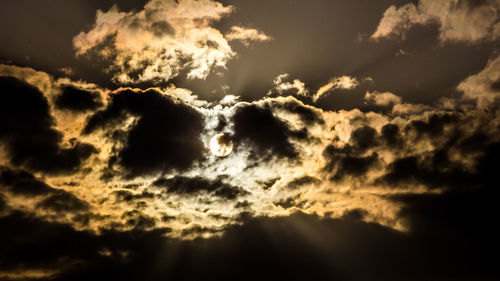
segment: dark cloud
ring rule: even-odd
[[[305,175],[306,176],[299,177],[292,180],[286,185],[287,188],[292,189],[297,189],[305,185],[313,184],[317,184],[321,183],[321,180],[317,179],[317,178]]]
[[[315,216],[298,213],[282,218],[260,218],[248,219],[241,225],[231,227],[219,238],[182,241],[165,237],[163,231],[146,231],[138,229],[124,232],[105,231],[99,235],[88,232],[77,231],[67,226],[33,219],[17,213],[0,219],[0,226],[5,230],[0,233],[2,250],[0,256],[2,270],[36,267],[55,267],[61,270],[52,280],[107,280],[111,279],[138,280],[304,280],[412,280],[495,280],[498,276],[493,258],[499,246],[494,231],[489,231],[493,213],[488,213],[494,205],[484,205],[470,214],[457,207],[460,200],[449,196],[447,204],[440,200],[433,202],[432,198],[412,199],[412,224],[423,223],[422,227],[408,233],[401,233],[385,227],[359,220],[360,212],[355,210],[341,219],[321,219]],[[482,219],[455,226],[464,231],[453,235],[449,232],[454,226],[439,224],[441,228],[433,228],[433,222],[457,218],[455,211],[464,216],[482,214]],[[190,231],[209,231],[200,226],[194,226]]]
[[[156,226],[156,221],[154,218],[147,215],[137,210],[133,210],[127,212],[122,215],[122,218],[126,220],[126,225],[134,228],[135,229],[150,229]],[[167,232],[170,230],[166,229],[162,229]]]
[[[7,204],[4,198],[2,197],[4,196],[0,196],[0,212],[2,212],[7,206]]]
[[[307,201],[303,200],[301,200],[301,195],[300,194],[280,200],[273,202],[276,206],[279,206],[285,209],[289,209],[293,207],[298,208],[303,208]]]
[[[417,138],[424,137],[426,136],[432,138],[440,137],[443,132],[444,127],[449,124],[456,125],[459,120],[456,113],[451,113],[439,114],[432,114],[425,120],[414,120],[404,129],[409,130],[413,130],[417,132]]]
[[[363,219],[367,214],[367,213],[365,210],[361,209],[354,209],[352,210],[346,210],[343,214],[341,218],[343,219],[350,220],[357,220],[359,221]]]
[[[395,187],[410,183],[421,183],[431,188],[442,187],[458,190],[465,189],[471,189],[481,187],[488,187],[497,183],[497,177],[493,171],[500,153],[500,146],[498,142],[487,143],[481,142],[483,134],[473,135],[460,142],[456,140],[457,146],[450,147],[449,141],[447,144],[449,146],[437,149],[423,155],[414,155],[398,158],[388,165],[388,172],[377,181],[388,184]],[[451,160],[449,155],[452,148],[461,150],[468,155],[479,155],[474,162],[474,167],[470,168]],[[472,148],[470,144],[464,145],[464,143],[472,142],[476,145]]]
[[[34,197],[48,194],[52,192],[53,188],[43,182],[38,180],[30,173],[20,170],[12,170],[3,168],[0,174],[0,183],[9,189],[10,192],[17,195],[22,195],[28,197]]]
[[[72,148],[64,148],[60,146],[62,138],[61,133],[53,129],[54,121],[49,112],[49,106],[46,99],[38,89],[28,84],[11,77],[0,77],[1,100],[0,105],[0,139],[5,145],[11,163],[18,166],[24,166],[31,169],[51,173],[71,172],[76,170],[84,160],[97,151],[92,145],[77,142]]]
[[[241,142],[251,143],[251,147],[259,156],[274,155],[281,157],[285,157],[293,159],[298,157],[298,153],[290,141],[291,138],[307,139],[307,135],[290,129],[287,124],[275,117],[269,107],[262,107],[255,105],[246,105],[238,107],[233,117],[234,127],[234,139],[237,145]]]
[[[79,199],[71,193],[60,190],[49,197],[40,202],[36,207],[51,210],[61,213],[62,212],[72,212],[84,210],[88,209],[88,203]]]
[[[320,112],[316,111],[297,102],[297,100],[290,100],[274,104],[273,108],[279,109],[283,109],[298,116],[302,122],[309,126],[317,124],[325,124]]]
[[[213,180],[202,177],[194,177],[176,176],[172,178],[159,178],[152,184],[157,186],[166,187],[168,192],[184,195],[195,195],[204,192],[210,193],[217,197],[232,200],[244,195],[248,194],[248,192],[236,186],[224,182],[224,176],[220,176]]]
[[[277,181],[281,179],[281,177],[277,177],[275,178],[271,178],[266,180],[260,181],[255,181],[263,188],[261,189],[267,190],[273,186]]]
[[[167,171],[171,169],[184,169],[189,167],[193,162],[202,158],[203,145],[200,139],[200,135],[203,128],[203,121],[201,115],[191,107],[182,103],[175,102],[169,97],[153,89],[138,91],[127,89],[112,95],[108,106],[104,109],[97,112],[88,119],[83,132],[87,134],[99,129],[119,133],[112,138],[124,142],[124,147],[116,151],[116,161],[126,169],[128,177]],[[138,120],[130,131],[122,134],[115,128],[128,115],[137,116]]]
[[[240,201],[235,204],[234,207],[237,208],[247,208],[253,205],[251,204],[253,203],[251,203],[246,200],[242,201]]]
[[[323,152],[323,155],[327,161],[327,163],[323,170],[334,174],[330,179],[333,181],[341,180],[347,176],[354,176],[359,177],[365,175],[370,168],[378,162],[378,154],[374,152],[369,155],[363,155],[364,146],[353,146],[347,145],[341,148],[336,147],[332,145],[327,146]],[[363,149],[360,150],[360,147],[363,147]],[[370,132],[370,138],[372,136]]]
[[[97,93],[91,92],[71,86],[66,86],[62,88],[62,93],[55,98],[55,104],[58,108],[70,110],[78,112],[83,112],[89,110],[94,110],[101,106],[102,104],[100,96]]]
[[[355,146],[356,146],[362,151],[366,150],[367,149],[376,145],[376,143],[377,131],[371,127],[367,126],[363,126],[354,130],[351,135],[351,140]]]
[[[4,187],[14,195],[29,198],[39,197],[40,198],[45,198],[35,206],[42,209],[55,211],[59,213],[66,212],[73,212],[84,211],[88,209],[88,204],[71,193],[61,189],[57,189],[50,186],[44,182],[36,178],[30,173],[20,170],[12,170],[3,168],[0,172],[0,185]]]
[[[399,144],[401,140],[399,127],[397,125],[393,124],[387,124],[383,126],[381,130],[381,134],[382,138],[388,146],[391,146]]]
[[[128,202],[132,201],[137,200],[152,198],[156,195],[154,194],[146,191],[136,194],[126,190],[119,190],[112,193],[116,196],[116,200],[119,201],[124,201]]]
[[[335,175],[331,180],[338,180],[344,178],[346,175],[359,176],[365,175],[371,166],[375,164],[378,159],[378,155],[376,153],[372,153],[372,154],[364,157],[354,156],[347,156],[341,159],[339,164]]]

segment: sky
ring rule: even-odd
[[[500,0],[349,0],[232,0],[100,0],[47,1],[19,0],[0,3],[0,267],[0,280],[385,280],[499,280],[497,258],[500,247],[496,228],[500,142]]]

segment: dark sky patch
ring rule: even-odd
[[[101,106],[102,102],[100,101],[100,97],[97,93],[91,92],[71,86],[64,86],[62,90],[61,94],[57,96],[55,100],[55,104],[58,108],[63,109],[69,110],[77,112],[84,112],[88,110],[94,110]]]
[[[71,148],[60,148],[62,137],[61,133],[53,129],[54,121],[49,112],[49,106],[46,99],[37,88],[11,77],[0,77],[0,140],[5,145],[12,164],[29,168],[29,169],[51,173],[65,173],[75,171],[83,161],[97,151],[92,145],[78,142]]]
[[[84,133],[90,133],[98,129],[112,130],[124,119],[127,114],[139,117],[139,119],[132,129],[126,135],[124,140],[117,139],[117,141],[123,141],[125,145],[117,154],[119,164],[126,168],[128,177],[134,177],[140,175],[155,173],[172,169],[186,169],[195,161],[201,159],[204,147],[200,139],[200,135],[203,128],[203,122],[199,113],[187,105],[175,102],[170,98],[152,89],[143,92],[127,89],[112,95],[109,105],[104,109],[97,112],[87,120]]]

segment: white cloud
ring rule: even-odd
[[[493,0],[477,1],[474,4],[469,1],[459,0],[420,0],[417,5],[410,3],[397,8],[396,6],[390,6],[385,12],[376,30],[371,37],[375,39],[392,36],[404,36],[405,32],[415,25],[422,25],[435,23],[439,24],[440,38],[441,42],[454,41],[459,41],[471,43],[483,40],[493,41],[499,38],[500,34],[500,23],[498,22],[500,11],[500,0]]]
[[[313,97],[313,101],[315,102],[324,95],[328,94],[331,90],[338,89],[344,89],[348,90],[356,88],[359,84],[359,82],[357,78],[344,75],[343,76],[337,77],[332,78],[328,83],[320,87]]]
[[[307,96],[309,92],[305,85],[305,83],[298,79],[295,79],[291,82],[287,82],[289,75],[288,73],[284,73],[279,75],[273,80],[274,88],[268,91],[267,95],[271,95],[276,92],[279,95],[284,95],[291,92],[299,96]]]
[[[465,100],[473,100],[477,102],[478,107],[483,108],[487,107],[500,97],[500,85],[498,85],[500,81],[500,55],[489,61],[485,68],[480,72],[470,76],[460,83],[457,87],[458,90],[464,93],[462,97]]]
[[[238,40],[242,42],[245,46],[248,46],[250,41],[270,41],[272,38],[261,31],[252,28],[248,28],[237,26],[232,26],[230,32],[225,35],[226,39],[230,41],[234,40]]]
[[[381,93],[382,92],[373,91],[375,92],[367,92],[364,97],[365,101],[372,104],[379,106],[386,106],[400,104],[402,101],[401,97],[389,92],[385,92]]]
[[[78,34],[73,40],[77,55],[95,55],[106,60],[111,60],[111,66],[106,70],[112,73],[115,81],[121,83],[135,83],[149,81],[167,81],[179,75],[181,71],[186,71],[188,78],[205,79],[214,68],[224,69],[228,60],[236,55],[229,45],[227,40],[221,32],[210,25],[233,11],[233,6],[224,6],[218,2],[210,0],[178,0],[152,0],[145,5],[143,10],[136,12],[121,12],[116,6],[105,12],[98,10],[94,25],[91,30]],[[240,35],[232,34],[240,40],[253,40],[257,38],[263,39],[265,35],[255,30],[241,29]]]

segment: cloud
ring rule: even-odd
[[[192,177],[192,178],[180,176],[177,176],[172,178],[161,178],[156,180],[153,184],[159,186],[167,188],[168,192],[180,194],[195,194],[206,191],[213,194],[214,196],[230,200],[233,200],[248,193],[240,188],[224,182],[224,176],[220,176],[213,180],[208,179],[201,177]]]
[[[0,226],[10,231],[3,232],[0,259],[7,261],[2,264],[2,271],[12,272],[16,269],[23,269],[26,277],[30,269],[58,268],[47,275],[54,280],[120,279],[133,280],[144,280],[145,276],[152,280],[234,280],[245,276],[244,280],[266,279],[270,276],[278,276],[288,280],[320,279],[325,278],[342,280],[347,276],[353,280],[399,280],[412,276],[414,280],[422,280],[438,276],[460,276],[463,280],[474,279],[478,276],[496,277],[497,273],[489,254],[494,254],[498,247],[494,235],[481,230],[494,220],[493,204],[478,204],[482,202],[493,203],[493,198],[488,199],[475,196],[466,200],[462,194],[450,194],[445,197],[427,196],[400,198],[409,203],[409,208],[401,215],[410,217],[415,231],[410,234],[403,234],[382,226],[361,221],[358,216],[363,212],[353,210],[341,219],[322,218],[302,213],[294,213],[287,217],[271,218],[260,217],[246,219],[244,224],[231,227],[221,237],[183,241],[165,237],[161,231],[132,230],[127,232],[111,231],[97,235],[87,232],[75,230],[65,225],[47,222],[16,214],[0,218]],[[462,218],[471,216],[479,218],[466,224],[456,218],[458,213]],[[474,207],[469,214],[456,206],[472,203]],[[159,257],[163,263],[158,264]]]
[[[55,188],[40,180],[30,173],[22,170],[13,170],[4,167],[0,167],[0,184],[3,188],[3,194],[8,195],[10,199],[14,202],[18,200],[22,202],[14,205],[24,205],[21,209],[31,212],[42,217],[47,217],[47,212],[60,214],[54,220],[64,222],[64,214],[77,214],[89,210],[89,204],[75,196],[74,194],[65,190]],[[17,207],[12,205],[12,208]],[[12,198],[18,198],[17,200]]]
[[[70,110],[78,112],[81,111],[95,110],[99,107],[102,106],[102,102],[100,100],[101,96],[97,93],[88,91],[71,86],[66,86],[62,88],[62,93],[55,98],[55,104],[58,108]]]
[[[289,78],[289,74],[285,73],[276,77],[273,81],[274,87],[268,91],[267,95],[272,96],[294,96],[298,98],[310,98],[314,102],[334,90],[351,90],[359,86],[361,82],[371,81],[373,80],[370,78],[365,78],[360,82],[357,78],[346,75],[331,78],[329,82],[320,87],[313,95],[306,86],[305,83],[298,79],[294,79],[291,83],[285,80]]]
[[[462,99],[476,101],[478,107],[484,108],[491,107],[497,104],[498,99],[500,96],[500,56],[497,56],[489,61],[485,68],[478,73],[470,76],[464,80],[457,86],[457,90],[463,92]]]
[[[397,8],[396,6],[390,6],[385,12],[376,30],[370,38],[377,39],[393,36],[399,36],[404,35],[406,31],[416,25],[438,24],[440,33],[439,38],[441,42],[456,41],[470,43],[476,43],[482,41],[493,41],[499,38],[500,34],[500,23],[498,22],[500,11],[500,1],[494,0],[483,1],[461,0],[457,1],[451,0],[420,0],[417,5],[410,3]]]
[[[268,41],[272,40],[272,38],[261,31],[251,28],[247,28],[239,26],[232,26],[230,32],[226,34],[225,33],[225,38],[230,41],[237,40],[242,42],[245,46],[249,45],[250,41]]]
[[[41,171],[49,173],[66,173],[75,172],[85,160],[98,151],[90,144],[74,141],[72,147],[62,147],[63,136],[61,132],[54,129],[55,122],[51,115],[48,101],[38,89],[26,83],[11,77],[0,77],[0,87],[2,91],[0,107],[0,140],[5,146],[10,163],[16,166],[23,167],[36,171]]]
[[[402,98],[392,93],[388,92],[381,93],[376,91],[372,92],[367,92],[364,97],[365,101],[368,103],[373,104],[377,106],[392,106],[397,104],[401,104],[402,100]]]
[[[191,91],[174,87],[141,89],[121,88],[113,91],[97,88],[81,82],[54,79],[19,68],[10,70],[31,81],[41,81],[34,91],[47,107],[47,115],[54,118],[51,128],[58,128],[64,147],[84,141],[99,149],[72,171],[73,175],[33,170],[41,184],[33,184],[23,181],[24,191],[45,187],[64,190],[68,195],[47,196],[15,195],[12,188],[1,196],[6,203],[3,209],[26,210],[38,205],[43,212],[29,213],[38,218],[70,224],[77,229],[99,233],[103,231],[160,230],[167,236],[186,239],[219,235],[245,218],[260,216],[286,216],[297,210],[322,216],[339,218],[353,210],[362,212],[359,220],[380,224],[397,230],[408,231],[406,218],[398,215],[405,204],[391,198],[404,194],[434,194],[472,188],[483,188],[493,181],[486,154],[494,154],[494,144],[499,141],[497,113],[471,104],[461,98],[429,105],[402,103],[393,93],[368,92],[368,100],[382,108],[364,112],[358,109],[331,111],[309,105],[293,96],[269,96],[250,102],[244,102],[233,96],[221,103],[199,100]],[[222,131],[231,136],[235,146],[233,153],[224,158],[214,157],[207,149],[209,138]],[[77,101],[73,107],[59,108],[58,99],[69,89],[86,101],[99,101],[99,107],[82,105]],[[18,169],[7,157],[2,163],[12,170]],[[57,211],[72,214],[62,217],[51,217]],[[20,196],[27,199],[25,204],[12,199]],[[385,104],[394,105],[391,111],[385,109]],[[69,194],[81,201],[71,202]]]
[[[202,158],[203,145],[199,138],[203,128],[203,120],[199,113],[190,106],[177,101],[155,89],[150,89],[145,91],[130,89],[121,89],[112,94],[107,107],[98,111],[88,119],[83,132],[88,135],[100,129],[106,132],[113,132],[113,143],[122,145],[115,146],[112,157],[109,161],[110,165],[118,164],[124,168],[126,176],[133,177],[145,174],[153,174],[172,169],[182,170],[187,168],[195,161]],[[123,132],[115,126],[127,120],[131,116],[135,118],[128,131]]]
[[[359,85],[359,81],[355,77],[351,77],[346,75],[342,75],[344,76],[336,77],[332,78],[328,83],[320,87],[317,91],[313,96],[313,100],[315,103],[318,99],[327,94],[332,90],[339,89],[350,90],[355,88]]]
[[[74,37],[73,43],[78,56],[86,55],[95,56],[111,63],[107,71],[111,73],[115,82],[123,84],[146,82],[161,82],[168,81],[186,71],[189,79],[205,79],[214,68],[224,69],[227,61],[234,57],[235,53],[229,45],[227,40],[268,40],[267,36],[253,29],[247,29],[235,26],[228,35],[228,39],[218,30],[210,25],[233,12],[233,6],[224,6],[218,2],[210,0],[195,1],[191,0],[150,0],[141,11],[122,12],[115,6],[106,12],[98,10],[96,20],[91,30],[81,33]]]
[[[238,143],[246,142],[253,148],[258,155],[265,156],[276,156],[292,158],[298,158],[298,153],[290,141],[290,138],[306,138],[301,133],[290,129],[284,122],[275,117],[271,109],[267,107],[260,107],[256,105],[243,105],[238,107],[233,117],[234,127],[234,140]],[[241,149],[239,144],[235,149]]]
[[[285,73],[279,75],[273,79],[274,88],[268,91],[267,95],[274,96],[284,96],[289,95],[304,96],[308,96],[309,90],[305,87],[305,83],[295,78],[292,82],[288,82],[284,81],[289,78],[289,74]]]

